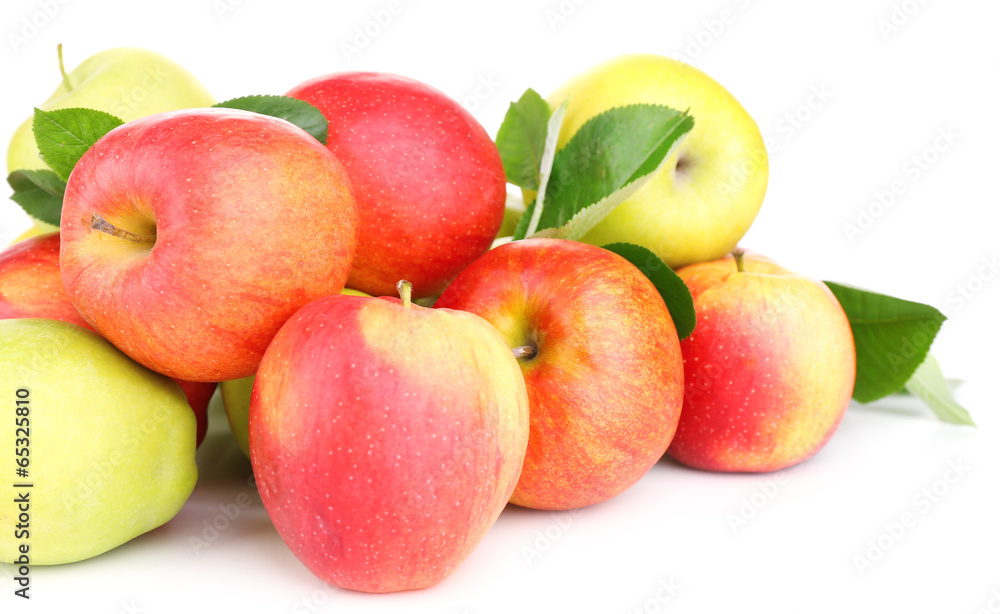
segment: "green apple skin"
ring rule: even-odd
[[[177,514],[191,493],[196,482],[195,445],[196,420],[180,387],[168,378],[140,366],[92,331],[61,321],[38,319],[0,320],[0,390],[8,397],[3,405],[3,421],[11,427],[2,430],[0,442],[11,453],[25,447],[14,427],[16,419],[27,417],[29,459],[27,479],[6,479],[0,482],[0,499],[8,503],[0,508],[0,521],[6,529],[0,535],[0,561],[13,564],[20,555],[19,547],[27,541],[31,565],[65,564],[97,556],[166,523]],[[20,540],[11,528],[21,519],[12,502],[26,492],[30,500],[28,537]],[[17,400],[27,400],[28,415],[17,415]],[[13,486],[25,482],[34,484],[30,489]]]
[[[250,459],[249,440],[249,410],[255,376],[249,376],[241,379],[224,381],[220,385],[222,399],[230,430],[237,444],[246,457]],[[368,294],[345,287],[341,294],[346,295],[368,297]]]
[[[65,291],[59,267],[60,238],[57,232],[29,237],[0,252],[0,319],[25,318],[42,318],[60,320],[91,329],[73,305]],[[193,382],[177,379],[198,421],[196,445],[200,446],[207,432],[208,420],[208,404],[217,387],[216,383]]]
[[[531,432],[524,467],[511,503],[536,509],[565,510],[600,503],[620,494],[634,484],[663,456],[677,426],[683,396],[683,368],[677,333],[663,299],[642,272],[616,253],[579,242],[553,239],[530,239],[504,244],[484,254],[458,276],[435,303],[435,308],[459,309],[475,313],[495,326],[510,347],[532,347],[537,354],[519,359],[529,395]]]
[[[340,587],[370,593],[424,588],[440,582],[467,558],[505,507],[520,474],[528,438],[528,401],[523,378],[515,357],[492,326],[472,314],[402,303],[397,299],[335,295],[320,299],[301,309],[283,326],[266,352],[254,385],[249,418],[250,459],[264,506],[279,533],[299,560],[322,580]]]
[[[566,100],[568,104],[558,144],[561,149],[586,121],[607,109],[630,104],[659,104],[690,111],[696,124],[659,173],[582,238],[586,242],[601,246],[617,242],[636,243],[652,250],[673,268],[721,257],[735,247],[754,221],[765,196],[769,171],[767,151],[759,129],[752,117],[724,87],[702,71],[674,59],[640,53],[619,57],[601,64],[574,78],[546,98],[553,109]]]
[[[733,256],[685,267],[677,272],[692,292],[698,320],[694,332],[681,343],[685,373],[685,398],[678,429],[667,453],[683,464],[705,470],[732,472],[769,472],[792,466],[816,454],[835,432],[851,400],[856,370],[854,341],[850,325],[841,306],[825,284],[790,271],[758,254],[744,253],[740,271]]]
[[[68,180],[62,213],[60,268],[68,295],[87,323],[139,363],[165,375],[190,381],[217,382],[253,375],[272,336],[298,308],[319,297],[338,293],[344,287],[358,240],[358,215],[348,176],[332,152],[304,131],[285,120],[240,110],[215,108],[174,111],[135,120],[108,132],[81,157]],[[95,214],[126,234],[104,232],[94,227]]]

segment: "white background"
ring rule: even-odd
[[[347,57],[343,49],[389,0],[346,3],[187,0],[168,2],[3,0],[0,16],[3,95],[0,99],[0,140],[4,141],[59,82],[54,45],[64,43],[68,69],[102,49],[125,45],[148,46],[192,70],[219,100],[252,93],[282,93],[307,78],[339,70],[362,69],[401,73],[432,84],[468,106],[493,136],[509,103],[529,86],[545,94],[587,67],[625,52],[683,54],[733,92],[774,142],[768,197],[744,244],[807,276],[846,282],[935,305],[949,316],[933,349],[948,376],[965,380],[956,393],[979,423],[979,429],[943,425],[911,398],[894,397],[866,406],[852,405],[837,434],[815,458],[774,476],[699,473],[662,460],[636,487],[609,502],[568,515],[508,508],[470,559],[437,588],[375,597],[326,587],[297,562],[272,528],[248,480],[250,472],[216,412],[213,430],[199,454],[202,477],[188,505],[169,524],[107,554],[79,564],[33,569],[32,603],[15,602],[9,565],[0,568],[0,610],[13,611],[177,612],[184,611],[489,613],[524,612],[957,612],[1000,611],[999,440],[996,394],[1000,278],[981,263],[1000,257],[997,185],[1000,51],[995,32],[1000,6],[988,0],[846,0],[834,3],[781,0],[493,2],[399,0],[400,11],[357,54]],[[917,180],[904,169],[914,155],[924,155],[942,129],[958,135]],[[10,201],[0,204],[0,244],[6,244],[29,223]],[[249,497],[252,503],[199,551],[190,538],[213,536],[206,523],[227,524],[223,510]],[[870,210],[875,193],[903,180],[907,191],[886,211]],[[850,242],[843,225],[856,222],[861,208],[877,214],[870,228]],[[862,574],[856,563],[880,537],[889,550]],[[12,44],[11,35],[24,36],[25,19],[45,24],[23,44]],[[917,522],[892,538],[886,529],[909,512]],[[979,289],[964,303],[955,299],[962,286]],[[897,31],[879,31],[897,8]],[[730,521],[742,510],[751,519],[734,530]],[[794,130],[785,115],[798,112]]]

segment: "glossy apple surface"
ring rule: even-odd
[[[608,250],[574,241],[529,238],[492,249],[462,272],[439,298],[434,307],[465,310],[481,316],[496,327],[510,347],[528,347],[534,355],[519,359],[529,396],[531,430],[524,468],[511,502],[524,506],[545,509],[569,509],[594,504],[618,495],[639,480],[664,453],[677,425],[683,393],[682,364],[677,333],[665,304],[652,283],[631,263]]]
[[[79,161],[68,181],[62,215],[61,270],[67,293],[87,323],[144,366],[179,379],[209,382],[252,376],[269,341],[284,321],[306,302],[342,290],[357,242],[357,213],[348,178],[332,153],[307,133],[283,120],[236,109],[198,109],[154,115],[121,126],[101,138]]]
[[[467,558],[505,507],[521,471],[528,435],[528,403],[523,377],[512,353],[489,324],[472,314],[425,308],[392,299],[332,295],[307,305],[288,321],[268,348],[254,384],[249,417],[249,444],[254,473],[264,505],[279,533],[299,560],[322,580],[337,586],[365,592],[386,592],[428,587],[439,582]]]
[[[742,271],[733,256],[685,267],[677,271],[694,296],[697,319],[695,331],[681,343],[685,374],[685,398],[678,429],[668,453],[679,462],[701,469],[738,472],[768,472],[788,467],[814,455],[832,437],[850,402],[855,376],[855,352],[851,328],[840,304],[823,283],[792,272],[757,254],[742,254]]]
[[[381,73],[345,72],[319,77],[293,88],[288,94],[317,106],[330,121],[328,146],[343,163],[356,193],[361,223],[361,239],[347,285],[372,295],[395,295],[395,283],[402,278],[413,282],[415,298],[436,296],[451,279],[490,246],[502,223],[506,196],[505,176],[498,150],[484,128],[462,106],[431,86],[405,77]]]
[[[561,149],[587,120],[611,108],[631,104],[662,104],[678,110],[689,110],[696,124],[659,173],[591,230],[582,240],[599,246],[622,241],[638,244],[652,250],[672,268],[721,257],[736,246],[756,217],[765,195],[769,168],[766,147],[756,122],[732,94],[705,72],[677,60],[650,54],[621,55],[598,65],[570,80],[547,98],[553,109],[569,101],[558,144]]]
[[[60,241],[58,233],[49,233],[21,241],[0,253],[0,319],[29,318],[55,319],[75,324],[90,329],[65,293],[59,268]],[[208,420],[208,404],[216,388],[216,383],[191,382],[175,379],[184,392],[197,420],[196,443],[200,446],[207,432]]]

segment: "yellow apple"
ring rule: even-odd
[[[619,242],[637,243],[653,251],[672,267],[719,258],[731,250],[747,231],[756,216],[765,195],[768,175],[768,160],[763,138],[753,118],[724,87],[700,70],[682,62],[657,55],[626,55],[607,61],[570,80],[546,99],[553,109],[569,100],[557,147],[562,148],[585,122],[610,108],[632,104],[658,104],[689,111],[696,121],[693,129],[655,177],[583,237],[583,241],[597,245]]]

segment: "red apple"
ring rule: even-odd
[[[738,251],[722,259],[683,267],[677,271],[694,296],[697,319],[695,331],[680,344],[684,355],[685,395],[679,426],[668,453],[688,466],[716,471],[765,472],[781,469],[805,460],[817,452],[833,434],[850,402],[855,378],[855,352],[850,325],[837,299],[824,284],[789,271],[762,256]]]
[[[468,313],[429,309],[405,301],[338,295],[315,301],[300,310],[279,331],[265,354],[254,385],[249,416],[249,442],[254,473],[265,508],[279,533],[300,561],[322,580],[344,588],[369,592],[385,592],[428,587],[440,581],[468,556],[505,507],[520,473],[528,437],[528,399],[516,359],[490,324]]]
[[[29,318],[42,318],[59,320],[90,328],[73,305],[63,287],[59,266],[60,240],[57,232],[21,240],[0,253],[0,319]],[[197,445],[201,445],[207,431],[207,407],[216,387],[216,383],[191,382],[175,379],[184,391],[197,420]]]
[[[449,280],[490,247],[503,219],[506,194],[504,170],[497,148],[485,130],[463,107],[436,89],[410,78],[380,73],[348,72],[318,77],[294,88],[287,94],[317,106],[329,120],[328,146],[345,166],[357,198],[361,224],[360,242],[347,285],[372,295],[393,295],[398,279],[411,280],[415,297],[437,296]]]
[[[175,378],[208,383],[253,375],[271,338],[296,309],[316,298],[339,292],[345,283],[357,241],[357,213],[348,178],[333,154],[306,132],[283,120],[245,111],[226,109],[196,109],[159,114],[130,122],[111,131],[90,148],[75,166],[67,184],[61,222],[61,269],[67,293],[87,323],[139,363]]]
[[[676,330],[662,298],[649,280],[626,259],[602,248],[566,240],[532,239],[503,245],[483,255],[458,276],[437,301],[436,307],[466,310],[479,315],[497,327],[510,347],[522,347],[520,362],[528,390],[531,428],[525,465],[511,501],[522,506],[545,509],[568,509],[594,504],[618,495],[639,480],[665,452],[677,425],[683,391],[681,355]]]

